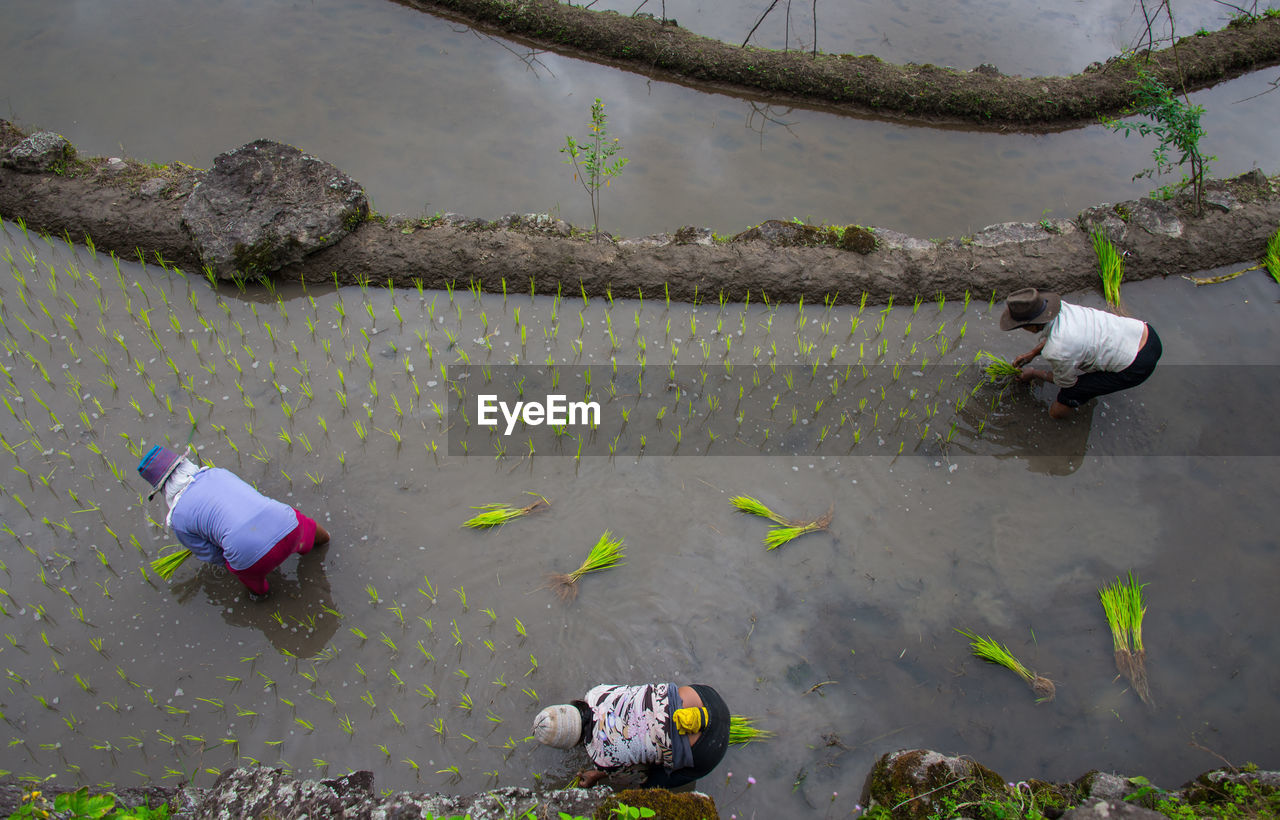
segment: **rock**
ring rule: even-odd
[[[115,157],[107,159],[102,169],[105,173],[114,174],[118,174],[128,170],[128,164],[123,158]]]
[[[238,273],[256,277],[299,261],[309,254],[335,243],[368,218],[368,200],[361,186],[334,166],[286,145],[268,140],[259,140],[215,157],[213,169],[203,175],[182,209],[182,223],[191,236],[201,261],[223,279]]]
[[[733,237],[733,242],[755,240],[762,240],[773,246],[802,246],[819,244],[819,238],[823,229],[813,226],[781,220],[767,220],[759,225],[741,232]],[[680,242],[681,232],[689,229],[683,227],[676,235],[677,242]]]
[[[169,186],[168,182],[161,178],[152,178],[143,182],[139,187],[139,191],[142,196],[150,198],[157,196],[166,190]]]
[[[904,233],[883,228],[874,228],[875,234],[881,247],[890,250],[902,250],[916,252],[932,252],[935,248],[934,244],[926,240],[910,236]]]
[[[1143,199],[1133,203],[1122,203],[1127,207],[1129,224],[1141,228],[1153,235],[1174,238],[1181,237],[1184,231],[1183,223],[1172,205],[1168,202]]]
[[[1233,785],[1246,785],[1250,791],[1263,795],[1272,794],[1280,790],[1280,772],[1272,771],[1242,771],[1231,769],[1219,769],[1206,772],[1184,785],[1182,789],[1183,796],[1190,802],[1199,803],[1212,803],[1231,802],[1227,797],[1227,787]]]
[[[889,807],[894,817],[908,820],[929,818],[943,810],[943,801],[970,802],[992,793],[1008,793],[1005,783],[999,774],[969,759],[944,755],[935,751],[918,749],[898,751],[884,755],[879,759],[868,776],[862,791],[861,803],[869,808],[873,805]]]
[[[1204,200],[1205,206],[1214,207],[1224,212],[1228,212],[1244,206],[1229,192],[1224,190],[1210,190],[1205,193]]]
[[[986,227],[972,236],[972,244],[981,247],[997,247],[1002,245],[1045,240],[1050,239],[1054,234],[1038,223],[1020,222],[1009,222]]]
[[[1108,203],[1102,203],[1082,211],[1077,217],[1077,224],[1082,232],[1091,234],[1095,231],[1102,231],[1114,243],[1120,243],[1128,232],[1128,209],[1125,204],[1115,205]]]
[[[1166,820],[1165,815],[1144,807],[1116,800],[1096,800],[1066,811],[1062,816],[1062,820],[1156,820],[1154,819]]]
[[[636,808],[655,810],[658,820],[715,820],[719,815],[714,799],[705,794],[698,792],[673,793],[664,789],[627,789],[619,792],[602,803],[601,809],[611,815],[619,803]]]
[[[662,233],[639,237],[634,237],[619,239],[617,242],[618,247],[623,248],[627,247],[646,248],[650,248],[661,247],[672,244],[672,237],[668,234]]]
[[[196,809],[197,815],[212,820],[230,820],[243,817],[275,816],[280,818],[306,816],[318,820],[343,818],[348,811],[369,800],[373,794],[363,785],[372,783],[372,773],[359,772],[340,779],[326,781],[294,780],[278,768],[238,768],[222,772]]]
[[[68,164],[76,156],[76,150],[66,138],[53,132],[41,131],[33,134],[23,140],[0,157],[0,165],[23,173],[32,174],[49,172],[62,173]]]
[[[714,235],[711,229],[703,227],[683,226],[676,231],[673,238],[674,243],[680,245],[714,245]]]
[[[1088,773],[1077,780],[1074,784],[1082,796],[1114,801],[1121,800],[1136,789],[1128,779],[1120,776],[1095,770]]]
[[[842,249],[866,255],[871,253],[879,246],[875,231],[858,225],[847,225],[836,245]]]
[[[522,214],[512,213],[506,215],[493,223],[493,227],[517,230],[522,230],[555,236],[566,237],[571,235],[572,229],[568,223],[545,213],[536,214],[532,213]]]

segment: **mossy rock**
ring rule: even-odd
[[[857,225],[847,225],[837,243],[838,247],[844,250],[866,255],[875,251],[878,245],[878,240],[873,230]]]
[[[608,798],[598,807],[594,816],[598,820],[614,820],[613,809],[619,804],[640,808],[649,808],[656,812],[653,820],[718,820],[719,815],[713,798],[697,792],[674,793],[664,789],[632,789],[621,791]]]
[[[1275,772],[1231,771],[1219,769],[1201,774],[1183,788],[1182,793],[1186,803],[1193,805],[1222,805],[1251,806],[1257,808],[1268,807],[1273,816],[1280,811],[1280,775]]]
[[[1008,800],[1011,794],[1002,777],[992,770],[967,758],[949,757],[930,750],[917,749],[892,752],[881,757],[868,776],[862,795],[864,804],[882,809],[895,820],[923,820],[944,814],[960,805],[977,805]]]

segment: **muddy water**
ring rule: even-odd
[[[926,349],[959,370],[982,347],[1014,356],[1028,341],[997,332],[988,302],[904,304],[851,330],[858,306],[666,305],[659,296],[639,301],[488,295],[379,287],[240,293],[149,264],[120,262],[4,225],[3,305],[7,407],[0,418],[9,470],[0,504],[5,527],[0,660],[7,673],[3,709],[17,741],[0,754],[3,769],[85,782],[198,779],[236,761],[288,766],[306,777],[374,767],[381,788],[459,789],[562,780],[574,761],[525,741],[533,713],[601,681],[698,680],[717,685],[735,713],[754,716],[776,739],[733,751],[703,787],[730,813],[786,817],[810,807],[846,815],[876,754],[917,745],[971,754],[1011,778],[1072,778],[1093,767],[1141,772],[1169,786],[1220,762],[1193,742],[1235,761],[1275,759],[1273,632],[1261,626],[1274,598],[1276,512],[1268,502],[1278,447],[1264,439],[1253,457],[1151,436],[1152,430],[1214,429],[1230,408],[1184,383],[1197,365],[1230,365],[1272,407],[1278,382],[1254,377],[1274,362],[1276,284],[1259,272],[1198,291],[1183,279],[1125,285],[1127,307],[1162,330],[1166,358],[1148,386],[1103,402],[1065,426],[1047,423],[1044,394],[979,390],[967,415],[945,391],[936,418],[970,420],[945,444],[939,422],[922,442],[923,398],[901,425],[856,412],[860,395],[892,390],[923,364],[925,331],[966,326],[947,353]],[[644,452],[582,456],[487,434],[464,457],[453,429],[478,424],[446,380],[465,363],[500,374],[517,360],[532,380],[551,358],[568,384],[590,364],[611,425],[625,406],[649,412],[639,397],[605,399],[609,358],[636,363],[642,339],[652,381],[729,362],[746,371],[757,347],[769,380],[758,389],[784,397],[772,420],[755,404],[745,429],[808,430],[827,422],[832,436],[808,452],[720,456],[699,437],[731,409],[672,409]],[[152,443],[184,444],[190,435],[203,460],[228,467],[319,519],[335,536],[327,550],[286,564],[268,604],[250,603],[227,573],[188,563],[166,584],[143,570],[171,541],[132,466]],[[1145,637],[1155,710],[1117,682],[1096,589],[1131,569],[1149,586]],[[840,389],[819,414],[806,405],[830,386],[786,389],[780,373],[832,354],[840,368],[881,339],[887,350],[865,379]],[[1012,673],[976,662],[955,627],[992,635],[1059,687],[1057,701],[1042,706]],[[563,606],[544,587],[546,573],[573,570],[606,528],[626,540],[625,566],[583,577],[576,602]],[[734,511],[729,498],[749,494],[794,519],[835,511],[830,529],[766,551],[766,522]],[[523,502],[542,493],[553,507],[489,533],[461,529],[474,504]],[[673,457],[676,425],[695,431]],[[860,449],[848,445],[856,423],[865,431]],[[952,382],[977,386],[973,367]],[[912,448],[897,456],[892,431]]]
[[[510,212],[555,212],[579,226],[592,222],[589,202],[559,154],[567,135],[584,136],[592,98],[605,100],[610,127],[632,162],[604,194],[600,219],[603,228],[628,237],[700,224],[727,235],[771,218],[880,225],[924,238],[962,235],[996,222],[1071,216],[1090,205],[1145,195],[1154,185],[1131,177],[1151,164],[1151,145],[1092,127],[1044,137],[912,128],[712,95],[495,40],[383,0],[255,3],[232,0],[191,9],[153,0],[57,6],[32,0],[11,0],[0,37],[0,72],[13,79],[0,94],[0,113],[24,125],[59,130],[89,155],[118,155],[208,167],[217,154],[261,137],[286,141],[336,164],[364,185],[378,211],[414,215],[451,211],[492,219]],[[1015,4],[958,4],[915,12],[888,5],[867,24],[868,8],[820,8],[824,30],[855,32],[822,48],[871,51],[887,59],[970,66],[986,61],[1014,73],[1061,73],[1107,57],[1136,37],[1128,3],[1087,3],[1060,14]],[[1276,72],[1267,70],[1192,96],[1207,108],[1205,150],[1219,158],[1211,170],[1217,177],[1280,166],[1280,106],[1264,95]],[[760,10],[728,14],[707,5],[700,16],[671,4],[668,13],[697,30],[703,18],[725,19],[733,41]],[[1221,26],[1219,4],[1198,2],[1178,11],[1181,30]],[[863,43],[872,28],[895,49]]]

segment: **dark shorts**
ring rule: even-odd
[[[267,574],[277,568],[292,554],[307,554],[314,546],[317,524],[313,519],[295,510],[297,526],[282,538],[261,558],[252,566],[243,570],[237,570],[227,565],[232,574],[239,578],[251,592],[260,596],[269,592],[269,585],[266,579]]]
[[[1145,381],[1153,372],[1162,353],[1162,344],[1154,328],[1147,324],[1148,339],[1129,366],[1120,372],[1096,371],[1080,375],[1076,383],[1059,391],[1056,401],[1071,408],[1076,408],[1090,399],[1136,386]]]

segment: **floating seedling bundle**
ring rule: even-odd
[[[1142,701],[1150,706],[1154,706],[1150,694],[1145,665],[1145,649],[1142,637],[1142,622],[1146,609],[1142,594],[1143,584],[1139,584],[1131,570],[1125,582],[1118,578],[1113,584],[1105,586],[1098,593],[1112,634],[1115,662],[1119,673],[1128,680]]]
[[[774,738],[774,732],[760,728],[755,725],[756,718],[734,714],[730,716],[729,731],[729,745],[743,745],[758,741],[765,741]]]
[[[464,522],[462,526],[466,528],[479,529],[487,529],[501,526],[512,520],[529,514],[537,510],[550,507],[550,502],[542,496],[530,491],[529,495],[535,495],[537,500],[523,507],[518,508],[508,504],[497,502],[471,507],[481,512]]]
[[[1052,681],[1029,670],[1003,645],[999,644],[990,637],[981,637],[967,630],[957,629],[955,630],[969,639],[974,656],[990,663],[1002,666],[1016,673],[1029,685],[1036,696],[1036,703],[1052,702],[1056,694],[1056,689]]]
[[[735,496],[730,502],[740,511],[769,519],[779,526],[771,527],[763,540],[768,550],[773,550],[805,534],[828,529],[833,517],[833,508],[829,508],[823,516],[810,521],[793,520],[776,513],[757,499],[749,496]]]
[[[548,579],[550,587],[562,601],[572,601],[577,595],[577,582],[583,575],[619,566],[625,556],[623,539],[615,539],[610,531],[606,530],[591,550],[588,556],[575,571],[565,574],[551,574]]]

